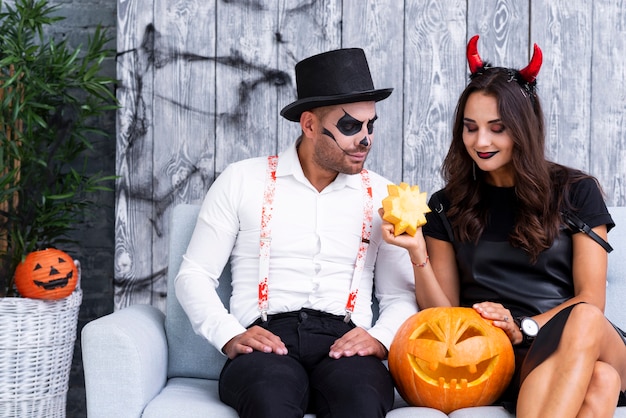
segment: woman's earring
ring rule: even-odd
[[[473,176],[473,180],[476,181],[476,164],[474,161],[472,167]]]

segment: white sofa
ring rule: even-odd
[[[218,399],[218,379],[225,357],[194,332],[174,293],[173,282],[194,227],[199,205],[178,205],[172,212],[167,305],[166,314],[149,305],[134,305],[90,322],[82,330],[82,345],[88,418],[201,418],[238,417],[235,411]],[[609,270],[607,286],[607,316],[626,330],[626,311],[623,307],[626,291],[626,207],[612,207],[610,210],[618,226],[608,235],[615,250],[609,256]],[[467,408],[455,411],[447,415],[435,409],[408,406],[398,395],[394,407],[386,416],[393,418],[410,417],[433,418],[439,417],[462,418],[505,418],[513,416],[501,407],[493,406]],[[225,271],[218,291],[227,305],[230,292],[229,272]],[[615,417],[626,418],[626,406],[617,410]]]

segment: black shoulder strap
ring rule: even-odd
[[[453,243],[454,241],[454,236],[453,232],[452,227],[445,213],[443,205],[440,201],[436,193],[431,197],[431,201],[434,207],[434,211],[438,214],[441,219],[444,226],[448,235],[450,242]]]
[[[562,212],[562,216],[563,216],[568,225],[586,234],[600,245],[609,253],[613,250],[612,246],[601,237],[597,234],[581,219],[575,215],[571,213],[567,212]]]

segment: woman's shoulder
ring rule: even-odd
[[[439,210],[443,209],[447,210],[450,206],[450,201],[446,194],[445,189],[442,188],[431,195],[429,202],[429,207],[433,210]]]
[[[423,233],[427,236],[446,241],[453,241],[449,224],[449,222],[446,217],[446,213],[450,206],[450,201],[447,196],[444,189],[442,189],[432,194],[428,202],[431,212],[426,214],[427,223],[423,227]]]
[[[615,225],[608,211],[604,198],[604,194],[600,184],[595,177],[580,170],[569,168],[565,168],[568,175],[567,187],[564,188],[567,190],[567,206],[564,210],[573,212],[592,228],[599,225],[606,224],[609,230]],[[558,185],[559,188],[564,185]]]
[[[566,167],[567,178],[565,184],[556,184],[555,186],[567,191],[568,196],[566,196],[573,208],[584,206],[586,204],[594,203],[598,201],[604,202],[603,192],[597,179],[593,176],[580,170]]]
[[[600,185],[597,179],[593,176],[581,170],[559,164],[553,163],[551,173],[553,191],[561,191],[565,193],[564,197],[566,206],[571,205],[575,207],[576,203],[580,203],[591,197],[596,198],[598,197],[603,198],[603,193]]]

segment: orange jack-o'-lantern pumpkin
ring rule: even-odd
[[[72,293],[76,286],[78,273],[77,268],[71,257],[66,253],[58,249],[50,248],[43,250],[35,251],[28,254],[23,262],[18,265],[15,272],[15,284],[20,295],[24,297],[39,299],[60,299],[68,296]]]
[[[512,377],[515,366],[513,349],[509,339],[504,331],[483,318],[473,308],[449,307],[437,307],[423,310],[407,319],[397,332],[389,351],[389,367],[399,392],[406,401],[412,405],[436,408],[446,413],[465,407],[492,404],[506,388]]]

